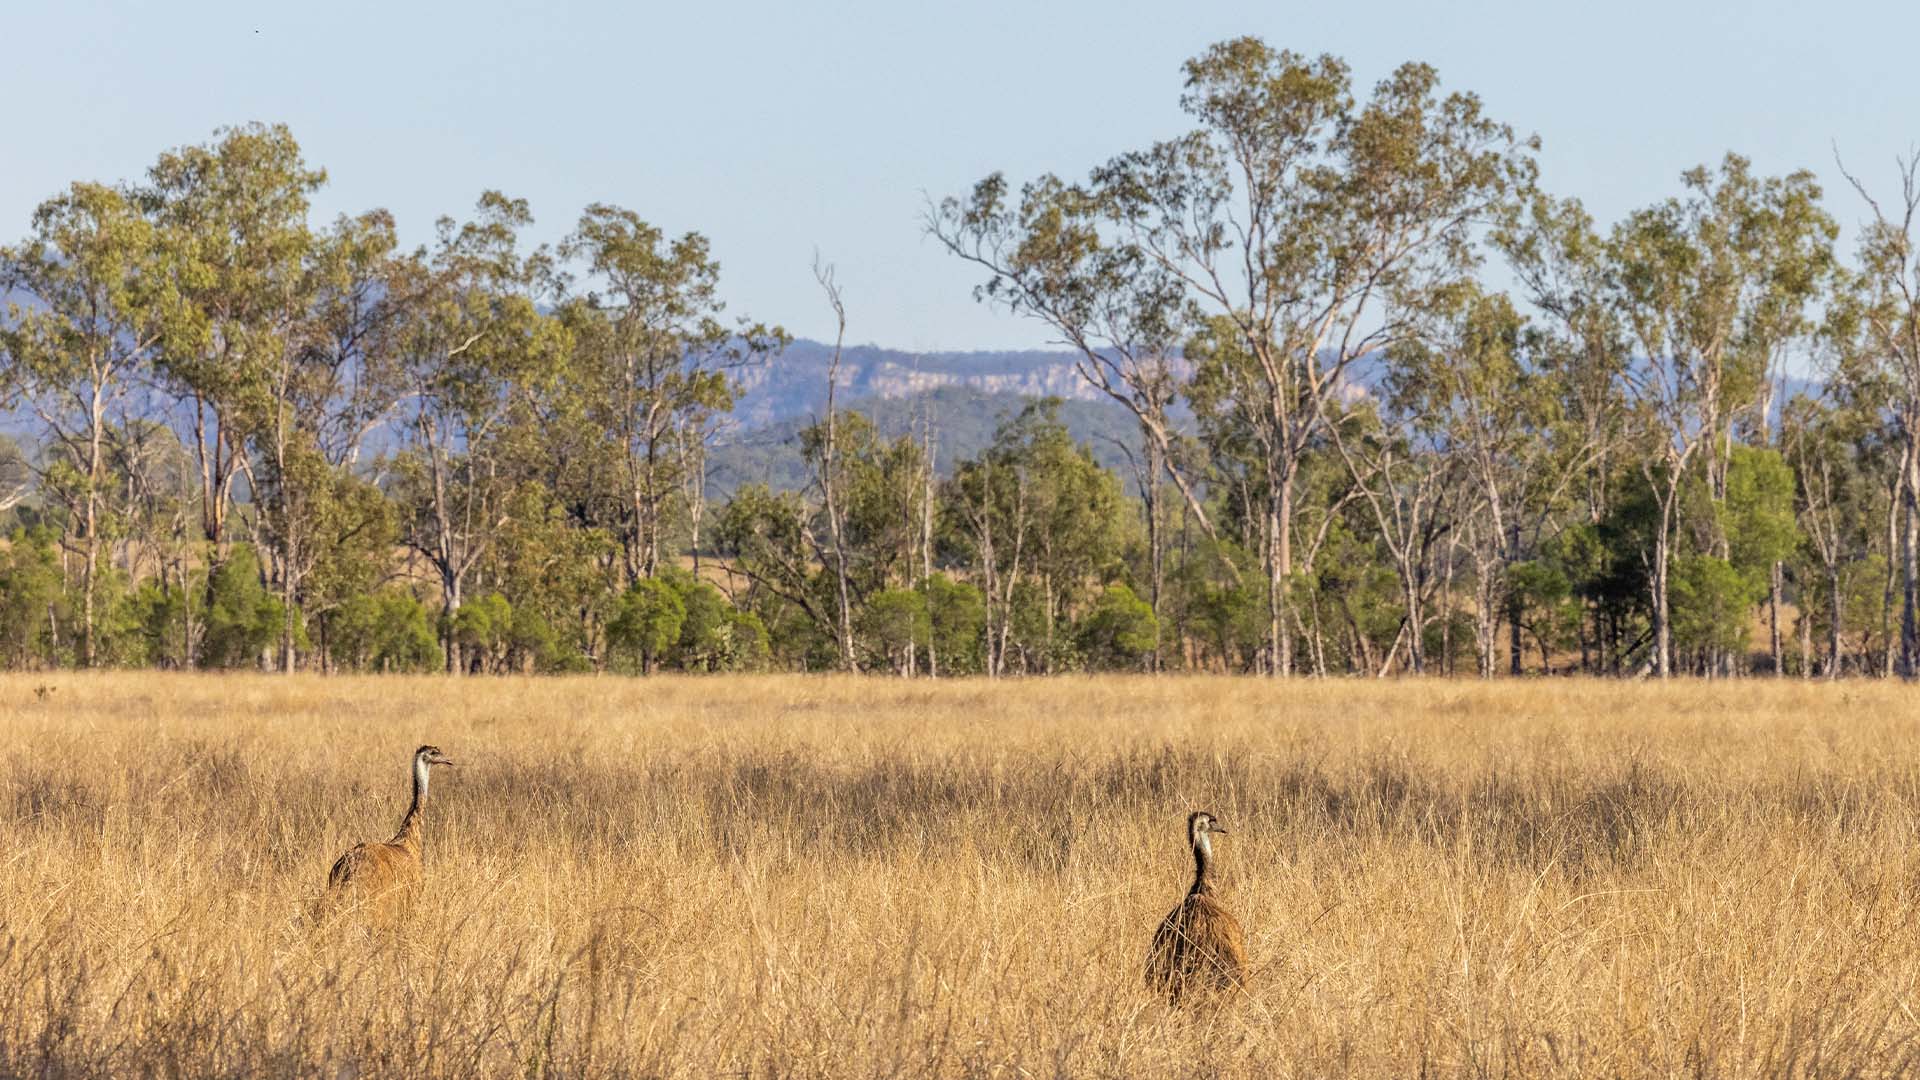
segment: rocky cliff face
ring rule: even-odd
[[[838,390],[842,400],[907,398],[943,389],[964,388],[990,395],[1053,396],[1068,400],[1094,400],[1101,396],[1077,375],[1073,354],[1065,352],[935,353],[918,354],[872,346],[860,346],[843,349]],[[801,339],[769,362],[738,372],[742,393],[734,414],[744,428],[753,428],[793,417],[823,413],[832,346]]]

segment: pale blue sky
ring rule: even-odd
[[[1855,171],[1890,184],[1893,156],[1920,142],[1920,5],[1907,0],[1800,3],[1444,3],[1410,0],[1361,5],[1295,3],[982,2],[942,7],[878,0],[853,3],[363,2],[307,4],[0,0],[0,85],[10,129],[0,154],[0,237],[23,235],[33,205],[74,179],[134,179],[163,148],[207,139],[217,125],[284,120],[332,180],[317,204],[324,215],[387,206],[411,244],[425,241],[438,214],[464,214],[480,190],[496,187],[533,203],[537,239],[558,240],[588,201],[619,202],[673,232],[696,228],[712,238],[730,308],[817,337],[831,328],[808,268],[815,247],[839,267],[853,339],[913,349],[1003,348],[1045,343],[1040,327],[987,310],[970,299],[973,276],[919,234],[923,193],[953,194],[996,167],[1019,179],[1047,169],[1077,175],[1107,156],[1181,131],[1179,63],[1217,39],[1249,33],[1300,52],[1341,54],[1365,87],[1408,58],[1434,63],[1449,86],[1478,91],[1492,115],[1543,137],[1543,181],[1557,193],[1580,195],[1603,221],[1675,191],[1680,170],[1736,148],[1769,172],[1811,167],[1827,182],[1830,209],[1851,229],[1862,209],[1831,168],[1836,141]]]

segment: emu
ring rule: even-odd
[[[421,869],[423,817],[428,796],[430,771],[433,766],[455,764],[435,746],[425,744],[416,750],[412,759],[412,801],[398,831],[391,840],[383,843],[360,843],[347,850],[333,865],[328,876],[328,891],[333,897],[352,892],[366,899],[418,881]]]
[[[1188,832],[1195,862],[1194,878],[1186,897],[1164,918],[1153,937],[1145,970],[1147,986],[1176,1004],[1195,991],[1226,991],[1246,986],[1247,974],[1242,928],[1238,920],[1214,898],[1210,875],[1212,859],[1211,835],[1228,833],[1211,813],[1198,810],[1189,816]]]

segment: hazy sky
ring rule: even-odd
[[[1217,39],[1255,33],[1278,47],[1344,56],[1363,89],[1409,58],[1436,64],[1448,86],[1479,92],[1491,115],[1543,137],[1543,182],[1557,193],[1579,195],[1603,221],[1674,192],[1682,169],[1738,149],[1769,173],[1811,167],[1827,182],[1830,208],[1851,231],[1862,209],[1831,167],[1836,142],[1853,170],[1890,185],[1893,156],[1920,142],[1920,2],[1727,3],[1314,3],[977,2],[942,6],[875,0],[852,3],[418,2],[291,4],[0,0],[0,84],[10,129],[0,152],[0,237],[24,235],[33,205],[75,179],[135,179],[163,148],[206,140],[218,125],[284,120],[331,181],[317,201],[322,217],[384,205],[395,213],[408,243],[425,242],[437,215],[464,215],[480,191],[495,187],[532,202],[540,241],[561,238],[587,202],[615,201],[674,233],[697,228],[712,239],[730,308],[817,337],[831,326],[808,267],[816,247],[839,268],[853,340],[924,350],[1042,345],[1043,329],[975,304],[972,275],[919,232],[924,197],[958,192],[994,168],[1020,179],[1048,169],[1077,176],[1108,155],[1181,132],[1179,64]]]

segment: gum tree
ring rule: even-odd
[[[32,235],[20,245],[0,250],[0,291],[17,290],[32,299],[30,304],[10,304],[0,330],[0,350],[9,387],[21,394],[45,427],[53,450],[42,472],[42,489],[55,495],[67,512],[66,544],[77,549],[81,566],[81,662],[90,667],[97,663],[96,606],[111,478],[108,474],[115,431],[112,415],[136,384],[148,375],[167,320],[178,312],[179,296],[160,264],[162,256],[152,223],[122,191],[96,184],[76,183],[66,192],[41,204],[34,214]]]
[[[467,581],[509,519],[511,478],[497,454],[497,440],[534,388],[555,378],[567,350],[567,335],[555,320],[541,311],[536,299],[550,288],[550,263],[545,249],[521,253],[517,235],[533,220],[525,202],[490,191],[480,198],[476,220],[463,224],[442,218],[433,255],[396,278],[395,287],[408,291],[408,314],[400,345],[408,404],[405,419],[406,442],[399,463],[405,542],[429,563],[439,580],[448,672],[461,673],[467,668],[450,626],[466,597]]]
[[[1047,176],[1026,186],[1016,207],[998,175],[980,182],[968,200],[948,200],[935,217],[934,232],[994,273],[984,292],[1008,297],[1058,328],[1086,357],[1083,369],[1113,370],[1133,400],[1154,373],[1139,358],[1162,355],[1186,334],[1218,319],[1229,325],[1239,347],[1213,351],[1225,363],[1211,377],[1226,390],[1216,400],[1240,413],[1259,451],[1244,485],[1261,496],[1261,558],[1268,584],[1264,670],[1283,675],[1292,669],[1292,623],[1287,614],[1296,481],[1330,404],[1348,391],[1353,363],[1400,340],[1408,313],[1468,269],[1474,227],[1534,176],[1529,142],[1485,116],[1475,95],[1441,92],[1437,72],[1423,64],[1405,64],[1356,102],[1346,64],[1330,56],[1309,58],[1242,37],[1218,44],[1187,63],[1182,106],[1198,126],[1186,135],[1111,159],[1078,185]],[[1171,441],[1153,431],[1152,395],[1132,404],[1148,438],[1172,463]],[[1191,480],[1172,475],[1204,522]]]
[[[1852,367],[1871,372],[1886,384],[1898,430],[1901,453],[1895,485],[1898,508],[1898,552],[1888,552],[1900,564],[1901,598],[1900,670],[1906,678],[1920,677],[1920,528],[1920,236],[1920,150],[1900,162],[1898,198],[1886,203],[1875,198],[1863,182],[1849,173],[1847,179],[1872,212],[1859,242],[1857,274],[1836,305],[1837,335]]]
[[[682,489],[693,460],[682,451],[688,425],[702,422],[707,414],[730,411],[736,394],[733,371],[782,347],[784,332],[742,319],[731,325],[720,321],[725,309],[717,294],[720,268],[705,237],[695,231],[673,240],[629,210],[597,203],[588,207],[560,254],[585,263],[594,288],[570,306],[566,318],[575,336],[574,365],[592,419],[618,444],[623,510],[617,526],[629,582],[654,575],[660,564],[668,501]]]
[[[1728,536],[1718,522],[1737,421],[1744,417],[1763,424],[1771,396],[1769,376],[1782,351],[1811,331],[1807,314],[1828,273],[1836,226],[1818,205],[1820,190],[1809,172],[1773,179],[1754,176],[1746,159],[1729,154],[1716,172],[1703,166],[1683,174],[1687,193],[1634,213],[1615,228],[1609,246],[1614,294],[1642,360],[1627,373],[1626,383],[1640,451],[1640,471],[1659,512],[1650,550],[1644,551],[1653,619],[1653,671],[1664,678],[1672,671],[1670,573],[1683,493],[1691,470],[1699,466],[1716,512],[1710,523],[1710,556],[1725,561],[1730,557]]]

